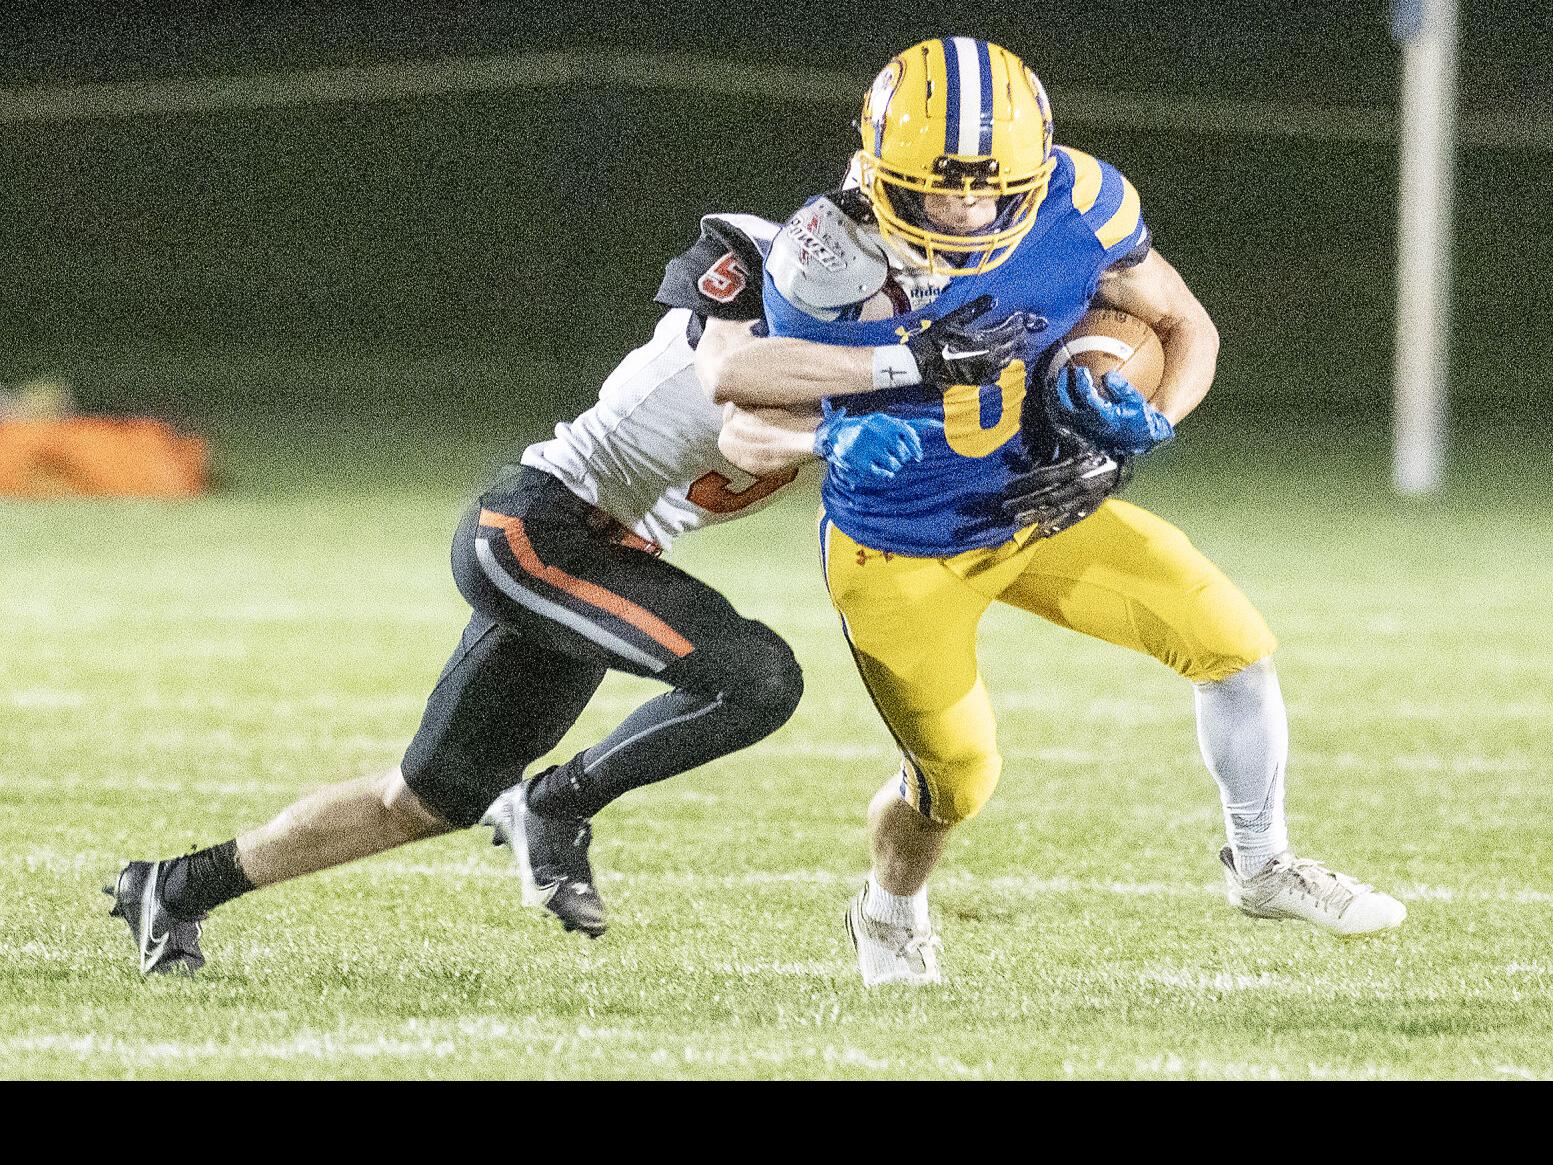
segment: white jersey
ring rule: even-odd
[[[603,383],[597,404],[569,423],[557,424],[554,439],[528,446],[520,461],[561,479],[577,496],[605,511],[640,536],[666,549],[679,534],[755,512],[796,476],[795,470],[759,479],[731,464],[717,448],[724,410],[710,401],[697,377],[687,328],[693,325],[691,310],[676,308],[662,317],[650,342],[630,353]]]

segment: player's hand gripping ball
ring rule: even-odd
[[[1112,453],[1124,456],[1138,456],[1171,439],[1175,432],[1169,420],[1149,403],[1163,377],[1163,347],[1148,323],[1125,312],[1108,309],[1091,310],[1058,345],[1046,376],[1052,418]]]
[[[1173,427],[1167,418],[1150,404],[1137,389],[1118,373],[1106,373],[1098,385],[1089,369],[1069,367],[1060,371],[1050,387],[1054,418],[1113,454],[1130,457],[1140,456],[1174,437]]]

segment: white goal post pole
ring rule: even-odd
[[[1448,418],[1448,397],[1453,171],[1455,136],[1457,0],[1393,0],[1394,33],[1402,45],[1403,64],[1399,145],[1398,287],[1393,392],[1394,459],[1393,476],[1396,489],[1405,495],[1436,491],[1442,480]]]

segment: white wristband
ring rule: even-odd
[[[880,345],[872,348],[872,373],[873,385],[876,390],[918,385],[923,381],[916,361],[910,350],[903,345]]]

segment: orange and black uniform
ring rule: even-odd
[[[743,618],[719,592],[661,559],[616,523],[539,470],[523,468],[488,491],[460,525],[453,546],[453,575],[474,613],[428,701],[421,725],[401,764],[406,783],[429,807],[454,825],[472,825],[501,791],[519,781],[528,765],[552,748],[577,719],[610,667],[661,680],[674,688],[637,709],[606,740],[566,762],[559,779],[531,792],[531,808],[544,813],[550,801],[558,816],[590,816],[625,791],[669,777],[748,746],[786,723],[802,693],[801,671],[785,641],[759,622]]]

